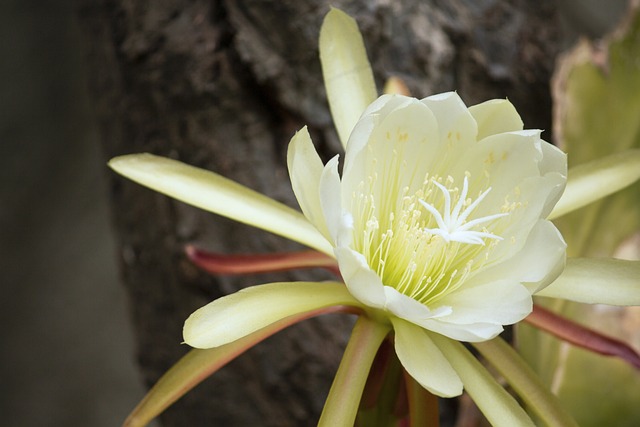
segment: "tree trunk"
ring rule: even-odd
[[[80,0],[79,10],[91,73],[91,87],[106,160],[123,153],[152,152],[212,170],[295,207],[285,163],[287,142],[296,130],[306,124],[324,160],[341,150],[327,108],[317,51],[319,27],[330,3],[326,1],[202,1]],[[331,2],[356,18],[363,33],[379,88],[392,74],[403,78],[416,97],[455,89],[469,105],[491,98],[508,97],[522,114],[526,127],[550,130],[551,105],[548,83],[558,45],[554,10],[550,2],[502,1],[434,1],[412,0],[397,2],[359,0]],[[188,314],[211,300],[249,285],[278,280],[294,280],[325,277],[320,272],[244,277],[209,277],[190,265],[182,250],[188,242],[226,253],[265,252],[296,248],[293,243],[187,206],[110,174],[113,218],[119,244],[123,280],[129,292],[138,343],[138,358],[146,384],[152,385],[188,348],[181,344],[181,328]],[[233,362],[169,409],[162,417],[163,425],[284,426],[310,426],[317,420],[353,321],[345,316],[332,315],[302,323],[275,336]]]

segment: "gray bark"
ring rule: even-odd
[[[317,51],[318,32],[328,1],[197,1],[82,0],[78,10],[86,41],[86,54],[91,67],[91,86],[105,160],[117,154],[151,152],[210,169],[295,207],[286,172],[286,146],[294,131],[307,124],[322,156],[327,159],[340,149],[326,104]],[[391,75],[401,76],[416,97],[456,89],[469,105],[491,98],[508,97],[522,114],[526,127],[550,130],[551,105],[548,83],[558,45],[555,16],[551,2],[501,1],[332,1],[359,21],[379,86]],[[178,203],[111,174],[110,185],[113,218],[116,228],[123,280],[129,293],[137,335],[138,359],[146,382],[150,385],[188,349],[180,344],[182,323],[191,312],[213,299],[249,285],[278,280],[321,278],[323,273],[298,273],[252,277],[210,277],[200,272],[185,259],[183,246],[193,242],[221,252],[267,252],[296,248],[295,244]],[[286,426],[312,425],[317,420],[350,329],[351,319],[344,316],[331,316],[303,323],[281,333],[239,358],[185,397],[162,416],[163,425]]]

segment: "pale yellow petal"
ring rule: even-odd
[[[539,130],[525,130],[492,135],[482,140],[463,153],[451,170],[450,175],[460,180],[467,171],[470,175],[470,195],[478,191],[474,185],[481,189],[491,185],[492,189],[478,210],[478,215],[494,213],[495,206],[502,206],[506,197],[512,202],[527,202],[533,220],[537,220],[544,210],[546,199],[556,200],[566,176],[566,156],[541,139]],[[519,187],[528,178],[532,178],[537,184],[531,186],[530,191],[540,192],[539,184],[545,191],[535,198],[544,197],[544,199],[532,201],[529,194],[517,195],[526,189]],[[555,178],[550,182],[544,182],[542,177],[553,174]]]
[[[142,185],[191,205],[271,232],[301,243],[326,254],[333,255],[332,247],[325,237],[299,212],[266,196],[212,172],[187,165],[178,161],[149,154],[137,154],[118,157],[111,160],[108,165],[120,174]]]
[[[501,220],[497,232],[504,239],[498,243],[491,253],[492,263],[501,262],[520,252],[526,241],[528,235],[539,219],[548,213],[547,206],[553,204],[564,187],[566,180],[566,157],[556,149],[548,150],[548,144],[539,138],[539,131],[517,131],[489,136],[464,152],[456,165],[448,172],[459,182],[466,173],[470,175],[469,194],[476,194],[491,186],[491,190],[476,211],[478,216],[490,215],[504,209],[510,214]],[[558,161],[558,152],[562,158]],[[505,269],[510,270],[508,264]]]
[[[568,172],[567,160],[567,156],[564,152],[553,145],[545,142],[541,140],[540,148],[543,154],[543,161],[539,163],[540,173],[544,176],[549,176],[553,175],[561,178],[561,183],[558,183],[550,193],[544,205],[542,212],[542,217],[546,219],[555,207],[565,190]]]
[[[449,92],[430,96],[421,100],[421,102],[429,107],[436,119],[438,126],[441,141],[446,142],[450,145],[455,145],[461,149],[476,142],[478,130],[477,123],[460,97],[456,92]]]
[[[458,324],[450,322],[446,318],[430,318],[419,321],[411,322],[428,330],[457,341],[470,342],[482,342],[493,338],[502,332],[504,329],[502,325],[490,322],[479,322],[464,324]]]
[[[329,104],[334,122],[341,142],[345,146],[356,123],[368,105],[376,99],[377,93],[372,71],[367,56],[363,40],[356,22],[342,11],[332,8],[325,18],[320,33],[320,56],[325,85]]]
[[[566,190],[549,216],[549,219],[556,218],[618,191],[637,181],[640,177],[640,149],[633,149],[617,153],[604,158],[574,167],[569,170],[568,180]]]
[[[335,252],[342,276],[351,294],[360,301],[370,307],[379,308],[384,307],[385,301],[384,287],[380,278],[369,267],[363,255],[346,247],[336,247]]]
[[[569,259],[563,273],[550,285],[538,292],[537,296],[555,297],[585,303],[596,303],[625,306],[640,305],[640,261],[632,261],[612,259],[575,258],[577,259]]]
[[[387,213],[381,210],[393,206],[401,195],[401,191],[406,187],[410,193],[422,186],[425,175],[430,170],[430,166],[438,161],[438,152],[444,144],[439,139],[437,122],[429,108],[415,99],[395,95],[386,98],[389,102],[370,120],[376,120],[362,149],[355,151],[360,146],[354,140],[353,151],[351,143],[346,156],[342,182],[343,207],[348,210],[352,208],[354,190],[358,193],[358,188],[364,185],[364,191],[370,192],[375,200],[379,201],[376,207],[378,216],[386,219]],[[363,217],[353,211],[356,231],[365,225],[358,223]],[[365,115],[354,133],[359,133],[361,123],[367,123],[370,118]],[[369,177],[376,177],[370,181]]]
[[[476,323],[490,322],[499,325],[513,324],[521,320],[532,312],[532,296],[525,286],[513,280],[498,280],[494,282],[475,286],[466,286],[459,291],[446,296],[439,303],[452,307],[452,314],[442,317],[442,320],[456,324],[462,327]]]
[[[333,242],[334,246],[338,243],[339,239],[341,219],[343,214],[340,194],[341,192],[341,183],[338,168],[339,157],[336,155],[326,164],[321,174],[320,179],[319,192],[320,206],[327,225],[328,239]]]
[[[418,326],[398,318],[390,317],[395,333],[395,349],[399,359],[406,371],[423,387],[432,393],[442,397],[453,397],[461,394],[463,387],[462,383],[456,372],[425,330]]]
[[[523,129],[523,123],[513,104],[505,99],[493,99],[488,101],[469,107],[469,111],[476,121],[478,128],[478,132],[477,139],[480,140],[488,136],[506,132],[519,131]]]
[[[197,348],[208,348],[217,347],[235,341],[284,318],[299,314],[333,306],[348,306],[361,307],[360,303],[351,296],[343,284],[335,282],[288,282],[261,285],[247,288],[216,300],[197,310],[186,320],[183,331],[184,339],[187,344]]]
[[[379,128],[382,121],[391,113],[395,111],[406,107],[411,104],[417,101],[413,98],[406,97],[399,95],[383,95],[367,107],[361,118],[357,123],[353,130],[349,140],[349,149],[346,151],[343,172],[343,177],[347,177],[353,175],[360,178],[364,172],[362,171],[366,162],[362,160],[368,150],[368,145],[373,139],[373,132]],[[350,190],[347,189],[348,197],[350,197]]]
[[[539,220],[530,231],[524,245],[518,250],[514,247],[513,254],[502,262],[480,272],[469,281],[474,284],[482,284],[491,283],[502,280],[517,280],[529,289],[531,295],[556,279],[564,268],[566,256],[566,245],[560,233],[550,221],[544,220]]]
[[[324,167],[311,139],[306,126],[295,134],[288,146],[287,161],[292,187],[302,211],[309,221],[324,235],[327,240],[331,239],[323,213],[320,200],[320,182]]]

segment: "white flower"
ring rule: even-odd
[[[369,106],[355,126],[348,141],[342,177],[338,172],[338,157],[333,158],[323,167],[305,129],[298,133],[289,147],[289,166],[294,191],[305,215],[332,244],[342,275],[351,294],[363,304],[414,324],[457,340],[476,341],[491,339],[503,330],[503,325],[518,322],[532,311],[532,294],[550,284],[561,272],[565,262],[565,243],[554,225],[546,219],[563,192],[566,182],[566,155],[540,138],[540,130],[522,130],[522,121],[508,100],[492,100],[468,109],[456,93],[446,93],[419,100],[398,95],[384,95]]]
[[[640,178],[640,150],[629,150],[573,168],[563,199],[557,202],[565,186],[566,160],[562,153],[539,138],[540,131],[522,131],[522,121],[509,101],[494,100],[467,109],[454,92],[421,100],[386,95],[374,102],[376,91],[373,76],[356,22],[338,9],[331,9],[322,26],[320,48],[327,95],[341,143],[347,152],[342,179],[337,170],[337,156],[324,167],[305,128],[296,134],[290,145],[288,161],[293,187],[304,214],[212,172],[148,154],[122,156],[111,160],[109,166],[126,177],[191,205],[286,237],[337,259],[347,285],[335,282],[285,282],[253,286],[216,300],[194,312],[184,324],[184,342],[198,348],[214,348],[211,352],[190,354],[169,371],[131,416],[140,421],[176,398],[237,354],[286,326],[317,314],[350,310],[360,315],[331,389],[320,425],[352,425],[373,358],[382,339],[393,329],[396,354],[407,372],[423,387],[440,396],[458,396],[464,387],[493,425],[534,425],[524,411],[461,344],[452,340],[483,341],[497,334],[504,324],[516,322],[531,312],[531,293],[589,303],[640,305],[637,279],[640,272],[639,262],[606,259],[570,259],[561,276],[548,286],[564,267],[565,244],[553,225],[545,219],[558,217],[628,186]],[[546,391],[521,368],[522,364],[500,349],[500,340],[476,345],[494,365],[498,359],[513,375],[503,374],[535,412],[550,424],[571,425]]]

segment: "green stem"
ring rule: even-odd
[[[371,365],[380,345],[390,330],[389,326],[375,321],[363,315],[358,318],[330,390],[321,416],[318,425],[320,427],[349,427],[354,425],[356,415],[358,410],[361,397]]]
[[[432,339],[449,361],[461,379],[467,392],[493,427],[534,427],[535,425],[529,416],[513,397],[507,393],[504,389],[479,361],[460,343],[438,334],[430,334]]]
[[[425,389],[406,372],[404,376],[407,387],[407,393],[409,408],[409,418],[411,427],[439,427],[439,415],[438,398],[434,395]]]
[[[510,345],[500,338],[472,345],[500,372],[536,415],[547,425],[557,427],[577,427],[578,425],[568,412],[563,408],[558,400],[542,382],[531,368]]]
[[[265,339],[287,327],[303,320],[323,314],[352,311],[349,307],[339,306],[334,306],[296,314],[277,321],[261,329],[233,342],[215,348],[205,349],[193,349],[183,357],[163,375],[131,413],[125,421],[122,427],[143,427],[181,397],[205,379],[247,350]]]

